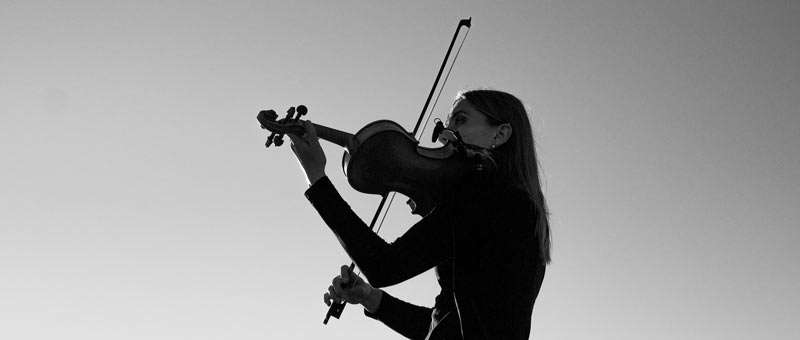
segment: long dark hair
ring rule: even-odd
[[[551,240],[547,206],[541,188],[539,173],[539,168],[530,121],[526,109],[520,100],[511,94],[501,91],[481,89],[459,92],[455,101],[466,100],[474,107],[485,114],[489,119],[490,124],[497,126],[503,123],[511,124],[512,132],[510,139],[502,145],[491,151],[497,163],[500,175],[510,180],[512,184],[524,190],[534,203],[538,218],[534,225],[536,238],[539,244],[540,257],[544,264],[548,264],[551,260],[550,253],[550,246]]]

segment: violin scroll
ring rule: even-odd
[[[441,121],[441,120],[436,119],[435,125],[434,129],[432,133],[432,137],[431,142],[437,142],[441,133],[446,129]]]
[[[287,115],[283,119],[277,120],[278,114],[273,110],[261,110],[257,116],[257,119],[261,125],[262,129],[270,130],[272,133],[267,139],[265,145],[268,149],[272,145],[281,146],[284,142],[283,138],[285,133],[291,133],[301,135],[306,132],[301,125],[297,124],[300,118],[308,113],[307,107],[303,105],[300,105],[296,108],[291,106],[287,111]]]

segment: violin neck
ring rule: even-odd
[[[346,148],[350,146],[353,140],[353,136],[352,134],[335,129],[313,123],[314,127],[319,138]]]

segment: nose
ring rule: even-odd
[[[416,210],[416,202],[409,198],[406,203],[411,209],[412,211]]]
[[[447,129],[445,129],[439,134],[438,141],[443,144],[448,144],[449,142],[453,142],[457,140],[457,138],[453,130]]]

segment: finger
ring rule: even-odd
[[[343,289],[343,285],[342,287],[343,279],[342,280],[341,276],[336,276],[332,281],[332,286],[333,288],[337,293],[342,291]]]
[[[334,303],[338,303],[342,301],[342,297],[336,292],[334,287],[333,286],[329,286],[329,294]]]
[[[330,306],[330,295],[329,293],[325,293],[323,297],[323,299],[324,303],[328,306]]]
[[[314,126],[310,120],[305,120],[304,122],[303,120],[303,125],[306,132],[306,138],[312,140],[317,138],[317,134]]]
[[[334,286],[329,286],[328,288],[328,292],[329,296],[333,299],[337,297],[338,295],[335,290]]]
[[[342,266],[341,269],[341,273],[342,281],[343,285],[349,285],[351,282],[351,275],[350,271],[349,266]]]

